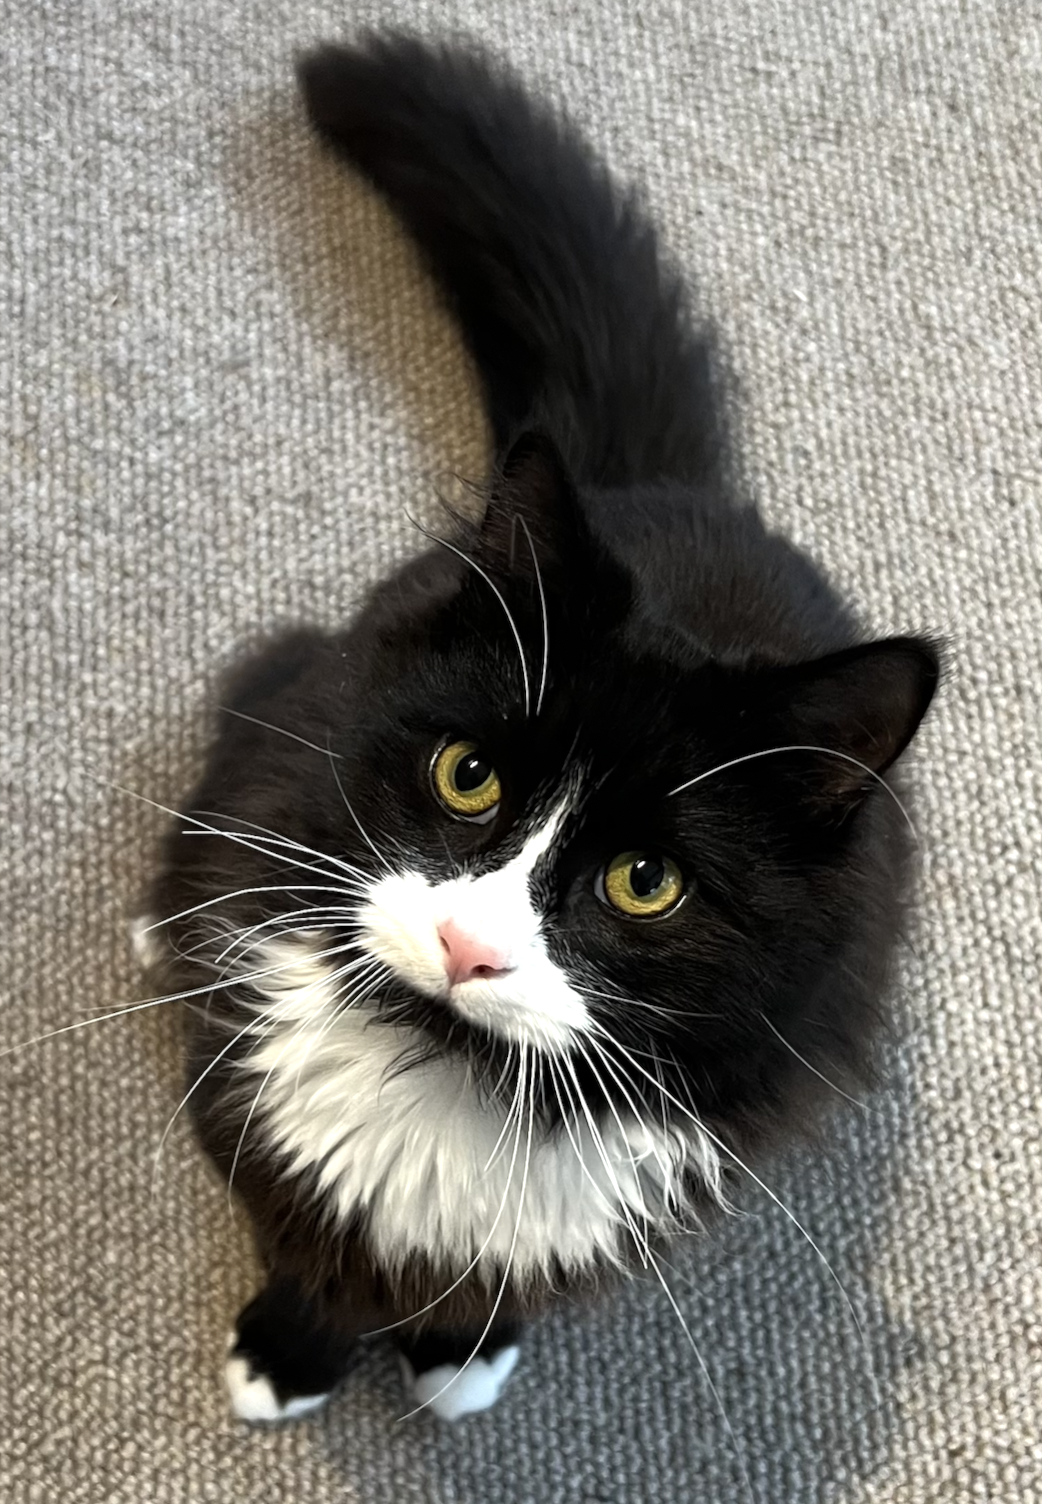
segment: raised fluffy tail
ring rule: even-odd
[[[394,34],[372,36],[357,46],[324,46],[300,59],[299,76],[309,115],[318,133],[384,195],[418,242],[456,315],[480,372],[497,446],[502,449],[524,428],[540,428],[553,437],[576,481],[608,486],[655,479],[709,480],[720,459],[720,434],[712,398],[707,343],[692,332],[680,283],[661,262],[654,235],[631,197],[622,196],[573,130],[527,96],[515,77],[480,52]]]

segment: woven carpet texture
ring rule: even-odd
[[[359,0],[0,0],[0,767],[2,771],[2,1047],[95,1019],[0,1059],[0,1492],[5,1504],[277,1504],[921,1504],[1042,1501],[1042,1009],[1039,990],[1042,732],[1042,7],[1034,0]],[[879,632],[927,628],[951,639],[953,670],[912,758],[923,859],[917,916],[901,965],[883,1088],[858,1107],[838,1100],[821,1155],[789,1155],[743,1192],[740,1215],[678,1259],[670,1280],[704,1370],[662,1291],[634,1286],[610,1307],[540,1326],[499,1410],[449,1428],[424,1417],[406,1422],[393,1356],[375,1349],[325,1414],[294,1427],[251,1431],[228,1416],[219,1377],[226,1331],[258,1278],[247,1234],[178,1119],[155,1169],[156,1148],[182,1093],[175,1006],[101,1018],[147,997],[125,936],[166,818],[197,772],[217,675],[247,639],[279,621],[343,619],[370,581],[418,545],[404,508],[432,521],[445,475],[481,473],[486,442],[473,374],[415,256],[384,209],[309,140],[291,81],[295,48],[389,22],[483,38],[575,117],[621,175],[639,181],[666,243],[723,335],[745,477],[770,519],[814,554]]]

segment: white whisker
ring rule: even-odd
[[[335,764],[331,762],[331,768],[334,774],[337,787],[343,802],[358,830],[385,872],[391,873],[392,869],[390,864],[378,849],[359,819],[347,795]]]
[[[548,677],[549,639],[548,612],[541,571],[533,539],[527,523],[523,516],[519,516],[519,520],[525,532],[534,568],[540,601],[543,636],[543,651],[540,681],[536,702],[535,715],[540,715]]]
[[[521,637],[514,618],[502,593],[487,573],[461,549],[449,541],[428,530],[406,511],[409,521],[428,539],[451,552],[472,568],[486,583],[497,599],[505,614],[518,651],[523,681],[526,718],[531,715],[531,692],[529,672],[526,660]]]
[[[307,1060],[315,1048],[331,1030],[347,1008],[355,1005],[360,999],[363,991],[373,989],[382,976],[388,976],[388,970],[382,962],[363,957],[353,964],[361,968],[359,974],[352,978],[346,997],[337,999],[334,991],[334,1005],[331,1015],[308,1044],[299,1060],[295,1077],[294,1094],[299,1092],[301,1075]],[[331,983],[346,976],[351,968],[342,968],[329,977]]]
[[[234,1179],[249,1129],[264,1090],[298,1036],[312,1021],[312,1016],[306,1013],[290,1033],[271,1066],[265,1074],[251,1104],[244,1121],[233,1156],[229,1174],[227,1192],[229,1208],[231,1208]],[[360,962],[354,962],[339,971],[334,971],[329,977],[330,982],[342,975]]]
[[[141,928],[140,934],[146,934],[192,916],[218,904],[233,899],[253,895],[273,893],[292,894],[311,892],[333,893],[338,895],[351,896],[346,889],[335,886],[311,885],[294,885],[290,887],[273,885],[268,885],[239,889],[220,894],[176,913],[156,920]]]
[[[515,1085],[515,1095],[512,1101],[510,1111],[505,1118],[503,1126],[490,1154],[483,1168],[483,1173],[488,1174],[498,1158],[500,1149],[509,1128],[511,1114],[518,1099],[517,1087]],[[509,1069],[512,1059],[515,1045],[512,1041],[508,1047],[507,1058],[500,1073],[499,1081],[502,1082]]]
[[[0,1050],[1,1058],[67,1033],[137,1012],[202,995],[209,995],[218,990],[271,976],[298,963],[293,961],[233,977],[139,1002],[91,1018],[81,1019]],[[346,949],[359,947],[356,941],[347,945],[331,948],[315,954],[322,957],[340,954]]]
[[[895,791],[880,774],[853,756],[830,748],[814,745],[795,744],[770,748],[744,755],[719,765],[702,773],[671,790],[667,797],[672,797],[715,775],[745,763],[778,754],[796,752],[817,753],[837,758],[855,766],[881,786],[896,804],[907,824],[913,838],[918,839],[916,828],[907,809]]]
[[[250,838],[237,833],[220,829],[184,811],[178,811],[126,787],[115,783],[109,783],[112,789],[145,804],[177,820],[186,822],[206,833],[241,845],[262,855],[272,855],[266,846],[257,844],[257,838]],[[330,877],[329,873],[315,867],[314,864],[297,861],[292,858],[287,858],[289,865],[308,871],[318,872],[319,876]],[[335,861],[337,859],[321,857],[321,860]]]
[[[212,820],[221,819],[233,821],[257,833],[256,839],[264,839],[266,844],[294,850],[313,857],[318,861],[327,863],[357,879],[367,881],[369,876],[363,869],[338,857],[317,850],[257,823],[229,813],[201,808],[196,813]],[[218,834],[227,834],[219,829]]]
[[[591,1110],[582,1091],[574,1065],[569,1057],[562,1061],[567,1068],[575,1094],[587,1123],[594,1147],[604,1167],[609,1183],[615,1194],[619,1214],[626,1224],[642,1262],[646,1265],[647,1233],[642,1237],[634,1216],[619,1181],[617,1171],[611,1161]],[[588,1057],[584,1056],[586,1063],[590,1064]],[[562,1073],[562,1083],[567,1084]]]
[[[516,1113],[517,1120],[512,1155],[502,1196],[495,1216],[488,1232],[478,1251],[460,1275],[444,1291],[421,1308],[394,1322],[366,1332],[366,1336],[370,1337],[382,1334],[415,1320],[439,1304],[458,1288],[474,1269],[478,1267],[495,1234],[509,1198],[524,1119],[521,1094],[521,1076],[520,1071],[506,1121],[507,1127]]]
[[[720,1414],[729,1437],[748,1497],[756,1504],[757,1496],[740,1450],[735,1433],[719,1393],[700,1350],[694,1340],[687,1322],[680,1309],[679,1305],[662,1272],[656,1257],[652,1254],[650,1258],[652,1266],[699,1365],[704,1379]]]
[[[594,1036],[587,1041],[598,1053],[606,1070],[620,1089],[637,1124],[644,1132],[651,1147],[651,1152],[660,1173],[667,1203],[664,1209],[672,1215],[668,1203],[671,1193],[673,1170],[668,1161],[664,1161],[640,1110],[647,1104],[641,1103],[639,1107],[634,1097],[637,1093],[636,1083],[612,1062],[607,1052]],[[597,1078],[603,1094],[611,1107],[611,1100],[589,1054],[585,1054],[586,1062]],[[668,1135],[668,1130],[664,1125],[664,1134]]]
[[[534,1094],[534,1071],[530,1070],[529,1045],[521,1044],[521,1063],[519,1068],[522,1078],[527,1081],[528,1103],[528,1124],[525,1157],[514,1229],[504,1268],[504,1273],[494,1305],[485,1326],[472,1351],[464,1363],[440,1389],[400,1419],[406,1420],[439,1399],[470,1365],[479,1352],[493,1325],[508,1285],[522,1219],[530,1165],[535,1113]],[[512,1159],[509,1176],[513,1175],[514,1163]]]
[[[168,1138],[180,1113],[210,1073],[247,1034],[254,1033],[263,1038],[278,1026],[278,1019],[251,1019],[219,1052],[205,1067],[182,1098],[165,1127],[154,1155],[151,1182],[151,1199],[155,1197],[162,1155]]]
[[[222,705],[217,707],[219,711],[295,741],[323,756],[340,757],[339,754],[323,748],[301,736],[284,728],[228,706]]]
[[[678,1109],[688,1117],[708,1139],[756,1184],[782,1212],[814,1251],[840,1292],[861,1340],[868,1348],[863,1330],[852,1302],[843,1285],[828,1259],[810,1234],[781,1199],[737,1154],[725,1141],[711,1131],[701,1119],[651,1076],[616,1039],[604,1035],[616,1049]]]
[[[323,930],[336,930],[352,923],[356,910],[335,906],[310,906],[274,915],[255,924],[234,930],[228,936],[228,942],[225,947],[214,959],[214,964],[219,964],[237,948],[244,951],[252,944],[252,937],[267,929],[279,927],[288,931],[313,932]],[[200,947],[196,946],[180,954],[185,955],[191,954]],[[212,942],[204,941],[202,945]]]
[[[767,1016],[761,1012],[760,1016],[784,1046],[814,1075],[842,1097],[863,1111],[867,1112],[871,1111],[869,1105],[847,1093],[827,1077],[800,1053],[780,1032]]]

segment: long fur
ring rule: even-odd
[[[393,35],[311,53],[298,70],[308,113],[320,137],[382,192],[419,243],[478,363],[496,443],[482,522],[444,539],[376,588],[358,618],[338,634],[299,630],[251,657],[230,681],[205,773],[169,843],[153,902],[176,986],[213,991],[192,1027],[190,1102],[203,1143],[250,1209],[275,1290],[291,1289],[327,1350],[391,1322],[488,1345],[498,1324],[592,1289],[613,1269],[654,1263],[654,1247],[723,1202],[726,1183],[869,1068],[907,888],[909,836],[891,772],[925,714],[940,674],[936,644],[915,636],[870,641],[813,565],[728,493],[721,421],[712,404],[712,352],[634,199],[620,192],[574,132],[482,53]],[[684,901],[656,921],[630,920],[605,899],[605,865],[624,852],[665,853],[683,875]],[[429,772],[440,745],[463,738],[498,772],[502,796],[479,825],[440,807]],[[495,975],[449,985],[439,950],[447,920],[497,940]]]

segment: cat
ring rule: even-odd
[[[619,190],[573,129],[481,50],[390,33],[310,51],[297,64],[307,114],[318,137],[383,195],[419,244],[480,374],[495,449],[478,522],[460,520],[373,591],[342,632],[300,629],[278,636],[232,672],[202,777],[170,834],[138,940],[189,1008],[188,1098],[199,1140],[250,1215],[267,1283],[236,1321],[225,1370],[235,1413],[252,1421],[291,1418],[319,1407],[348,1371],[363,1339],[386,1331],[398,1345],[413,1404],[451,1419],[494,1403],[516,1362],[523,1323],[560,1302],[587,1302],[631,1271],[656,1274],[671,1240],[709,1224],[750,1162],[814,1123],[833,1086],[869,1075],[911,868],[905,809],[885,776],[912,740],[940,680],[940,646],[927,636],[870,639],[814,566],[739,496],[716,394],[715,355],[635,198]]]

